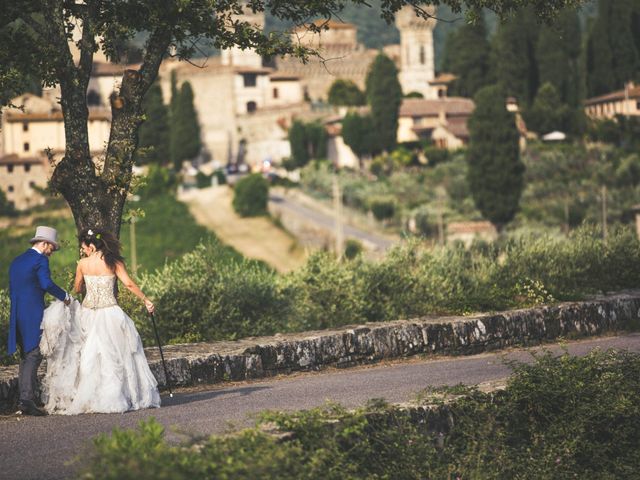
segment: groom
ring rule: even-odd
[[[35,237],[31,239],[32,248],[15,258],[9,268],[11,309],[8,343],[8,353],[13,354],[16,350],[16,343],[20,346],[21,361],[19,368],[19,400],[18,407],[22,414],[40,416],[47,414],[35,404],[35,394],[38,368],[42,360],[39,346],[44,308],[44,297],[47,292],[69,305],[71,297],[51,280],[49,266],[49,256],[59,248],[57,231],[53,228],[44,226],[37,226]]]

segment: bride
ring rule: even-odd
[[[80,235],[81,248],[85,257],[78,262],[75,279],[75,292],[80,293],[87,291],[81,306],[76,300],[69,308],[57,301],[45,311],[41,346],[47,355],[47,370],[43,384],[45,408],[49,413],[66,414],[122,412],[160,406],[160,398],[156,380],[149,368],[143,349],[141,340],[132,320],[118,305],[113,292],[117,278],[125,287],[143,301],[148,312],[153,313],[154,305],[127,274],[117,239],[109,232],[88,230]]]

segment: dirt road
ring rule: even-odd
[[[229,187],[224,186],[188,190],[180,194],[179,199],[187,204],[191,213],[199,224],[213,231],[223,243],[230,245],[248,258],[261,260],[272,266],[277,272],[284,273],[293,270],[303,265],[308,255],[306,251],[298,245],[294,237],[275,225],[270,219],[265,217],[245,218],[239,217],[233,209],[232,204],[233,193]]]

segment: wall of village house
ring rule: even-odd
[[[8,201],[13,202],[14,206],[19,210],[23,210],[44,203],[44,197],[41,196],[34,187],[43,188],[47,186],[48,177],[50,168],[44,159],[43,162],[38,164],[23,163],[9,164],[0,164],[0,188],[5,194]]]

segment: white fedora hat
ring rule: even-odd
[[[57,230],[51,227],[43,226],[38,226],[36,230],[35,236],[30,240],[30,243],[36,243],[41,241],[45,241],[54,245],[55,250],[59,250],[58,235]]]

